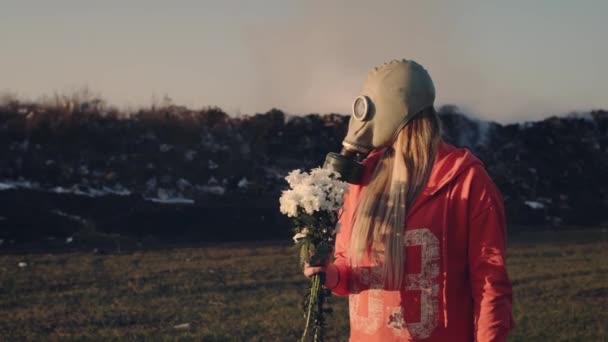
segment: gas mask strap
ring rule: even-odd
[[[390,145],[392,145],[396,139],[398,135],[401,131],[409,122],[422,113],[422,111],[426,109],[426,107],[418,111],[413,115],[405,120],[404,121],[398,128],[393,135],[393,136],[390,141],[391,141]]]

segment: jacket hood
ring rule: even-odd
[[[458,148],[445,142],[442,138],[441,138],[434,165],[431,172],[426,189],[422,192],[431,196],[453,181],[462,173],[475,165],[479,165],[483,166],[483,162],[474,155],[467,148]]]

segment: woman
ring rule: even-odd
[[[453,147],[441,138],[440,120],[433,107],[434,87],[426,70],[413,61],[402,60],[387,63],[370,71],[362,92],[370,107],[376,110],[371,116],[375,122],[357,126],[353,121],[362,115],[353,114],[344,146],[365,147],[365,143],[356,140],[357,136],[379,135],[388,122],[401,122],[389,140],[370,138],[369,148],[371,152],[363,161],[363,178],[359,185],[351,185],[346,196],[336,237],[333,261],[320,266],[305,265],[304,274],[309,277],[316,273],[326,272],[325,285],[337,296],[349,296],[350,341],[505,341],[509,330],[513,328],[511,286],[505,265],[506,227],[502,195],[486,171],[482,162],[467,149]],[[360,134],[363,127],[374,126],[374,133]]]

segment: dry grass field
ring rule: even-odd
[[[159,341],[200,340],[207,341],[296,341],[300,336],[303,320],[299,307],[301,293],[306,287],[306,280],[299,270],[295,251],[289,243],[266,242],[215,245],[202,247],[100,254],[86,253],[0,255],[0,341],[108,341],[112,340]],[[517,325],[509,341],[608,341],[608,232],[605,228],[586,231],[526,233],[510,236],[507,263],[514,287],[514,313]],[[348,336],[348,305],[346,297],[331,297],[335,312],[330,319],[329,341],[345,341]]]

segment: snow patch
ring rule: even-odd
[[[242,177],[244,178],[240,179],[237,185],[239,188],[243,189],[248,187],[249,183],[250,182],[246,179],[248,178]]]
[[[72,194],[90,197],[97,197],[111,195],[127,196],[131,194],[131,192],[120,184],[117,184],[112,187],[104,186],[100,189],[90,187],[85,185],[75,184],[70,187],[57,186],[49,189],[44,189],[38,184],[40,183],[23,180],[6,180],[4,181],[0,181],[0,191],[14,189],[26,189],[47,191],[62,194]]]
[[[168,144],[161,144],[159,147],[160,152],[167,152],[173,148],[174,147]]]
[[[7,190],[15,188],[15,185],[7,183],[2,182],[1,184],[0,182],[0,191],[5,190]]]
[[[182,194],[175,194],[174,191],[162,188],[158,188],[156,192],[156,197],[148,197],[144,196],[144,199],[150,201],[158,203],[173,204],[194,204],[195,201],[193,199],[182,197]]]
[[[544,204],[537,201],[525,201],[524,203],[529,207],[533,209],[541,209],[545,208],[545,206]]]
[[[196,188],[197,190],[202,192],[207,193],[218,195],[224,195],[226,191],[226,190],[223,186],[217,185],[197,185]]]
[[[60,216],[65,217],[71,220],[81,223],[86,223],[86,220],[81,217],[76,215],[72,215],[59,210],[53,210],[52,212]]]
[[[15,188],[34,189],[39,189],[40,187],[38,183],[24,180],[20,179],[21,180],[10,180],[0,181],[0,191],[4,190],[17,189]]]
[[[190,182],[183,178],[180,178],[176,183],[177,187],[181,190],[192,188],[192,184]]]
[[[217,169],[219,166],[218,164],[213,161],[214,160],[209,159],[208,164],[208,168],[211,170]]]
[[[127,196],[131,194],[131,191],[128,190],[119,185],[115,186],[114,189],[109,187],[105,186],[99,189],[76,184],[68,188],[60,186],[54,187],[49,191],[61,194],[72,194],[84,196],[89,197],[99,197],[109,195]]]
[[[148,197],[144,197],[144,199],[150,201],[158,203],[171,204],[194,204],[195,201],[192,199],[181,197],[170,197],[160,198]]]
[[[197,151],[193,150],[190,149],[184,153],[184,159],[189,162],[194,160],[195,157],[197,153]]]

